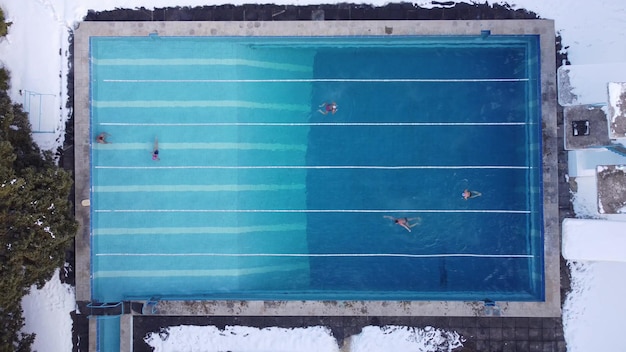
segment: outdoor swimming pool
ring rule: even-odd
[[[544,298],[539,51],[538,36],[383,37],[91,37],[91,176],[92,300],[102,302],[159,297],[163,299],[370,300],[457,300],[540,301]],[[323,102],[337,102],[338,113],[324,115],[316,110]],[[413,219],[411,233],[384,216]],[[464,189],[480,192],[481,197],[465,200],[460,196]],[[158,137],[160,161],[151,160],[154,140]],[[95,144],[96,135],[106,131],[110,144]]]

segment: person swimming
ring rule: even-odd
[[[158,161],[160,160],[159,155],[158,143],[158,139],[156,136],[155,138],[152,155],[152,160]]]
[[[323,102],[325,103],[320,104],[319,107],[318,112],[322,113],[323,115],[327,115],[329,112],[333,114],[335,114],[336,113],[338,109],[338,105],[334,102],[330,103]],[[323,108],[324,108],[324,110],[320,109]]]
[[[463,199],[466,200],[478,197],[482,195],[480,192],[476,191],[471,191],[467,189],[465,189],[462,194]]]
[[[403,218],[397,218],[390,216],[385,216],[383,217],[391,220],[396,224],[402,227],[408,231],[409,232],[411,232],[411,228],[420,224],[420,220],[422,220],[418,217],[412,218],[401,217]],[[412,223],[410,222],[415,221]]]
[[[98,135],[96,138],[96,142],[102,144],[109,144],[111,143],[106,140],[106,138],[111,135],[105,132],[103,132],[99,134]]]

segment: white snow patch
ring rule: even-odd
[[[591,64],[583,65],[574,63],[570,66],[561,66],[559,69],[559,78],[566,73],[572,93],[577,98],[570,104],[560,101],[561,105],[607,104],[609,99],[608,85],[612,82],[626,81],[626,62],[621,63],[601,64]]]
[[[611,107],[609,117],[611,122],[614,124],[617,118],[623,115],[621,108],[622,108],[620,99],[621,95],[626,93],[626,83],[622,83],[610,82],[608,84],[609,106]]]
[[[620,221],[585,219],[564,219],[562,226],[562,253],[564,258],[569,260],[604,261],[611,261],[626,262],[626,235],[626,222]]]
[[[51,230],[49,226],[45,226],[47,227],[44,227],[44,231],[48,233],[52,238],[56,238],[54,234]]]
[[[305,328],[288,329],[273,327],[261,329],[257,328],[240,326],[228,326],[221,330],[214,326],[183,326],[172,326],[157,333],[151,333],[143,340],[157,352],[174,351],[196,351],[211,352],[215,351],[278,352],[338,352],[339,348],[337,342],[328,328],[317,326]],[[360,334],[350,337],[346,344],[351,352],[392,351],[405,351],[434,352],[452,351],[463,346],[461,336],[457,333],[431,327],[419,328],[396,326],[386,326],[380,327],[368,326],[363,328]]]
[[[430,327],[420,328],[397,326],[387,326],[379,327],[369,326],[363,328],[362,333],[352,338],[350,352],[392,351],[404,351],[437,352],[450,351],[463,346],[460,335],[456,332],[447,331]]]
[[[62,284],[59,278],[59,269],[57,269],[54,274],[51,280],[46,283],[43,288],[39,290],[34,286],[31,287],[30,293],[23,298],[22,303],[26,324],[22,331],[28,333],[36,333],[36,337],[32,347],[32,351],[72,351],[72,320],[70,316],[70,312],[74,311],[76,305],[74,288],[66,284]]]
[[[597,205],[597,185],[595,176],[585,176],[583,177],[577,177],[575,181],[577,185],[577,192],[575,192],[572,198],[574,212],[578,218],[601,218]]]
[[[626,351],[626,345],[623,338],[623,328],[626,323],[626,304],[622,301],[626,294],[626,286],[620,278],[626,277],[626,263],[610,262],[567,262],[571,272],[571,291],[564,302],[563,313],[564,332],[568,352],[611,351]]]
[[[147,344],[153,348],[155,352],[176,351],[191,351],[214,352],[222,351],[265,352],[339,352],[338,345],[328,328],[318,326],[305,328],[297,328],[291,329],[272,327],[260,329],[252,327],[234,326],[226,326],[223,331],[214,326],[189,326],[183,325],[170,327],[158,333],[152,333],[144,338]]]

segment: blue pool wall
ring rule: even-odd
[[[389,287],[393,292],[394,288],[393,281],[389,281],[384,283],[383,283],[385,287]],[[169,284],[173,287],[180,287],[180,283],[179,283],[175,280]],[[344,274],[340,275],[336,281],[341,283],[343,277],[348,276]],[[443,268],[445,272],[445,264],[440,263],[438,267]],[[367,267],[374,267],[374,265],[367,265],[369,266],[364,266]],[[481,296],[485,295],[482,293],[477,294]],[[102,286],[111,286],[108,284],[104,285]],[[434,299],[434,296],[425,296],[428,297],[433,297]],[[503,155],[507,155],[507,153],[503,153]],[[358,295],[354,295],[354,297],[358,297]],[[342,199],[337,199],[338,202]],[[221,294],[217,293],[218,297]],[[441,276],[441,273],[439,273],[439,276]],[[363,276],[367,278],[367,275]],[[130,284],[132,281],[128,283]],[[225,293],[226,295],[229,293]]]

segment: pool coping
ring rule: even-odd
[[[445,20],[410,21],[404,20],[352,21],[307,21],[177,22],[81,22],[74,34],[74,60],[75,188],[76,216],[80,225],[76,240],[76,301],[91,302],[91,285],[90,212],[88,206],[81,206],[82,201],[90,198],[90,127],[89,98],[90,94],[89,57],[89,38],[96,36],[147,36],[151,34],[162,36],[340,36],[459,35],[481,35],[481,31],[488,30],[493,34],[532,34],[540,36],[541,55],[542,143],[544,227],[544,256],[545,302],[495,302],[501,317],[561,317],[560,286],[560,235],[558,210],[556,80],[555,37],[554,22],[550,20]],[[495,311],[480,301],[234,301],[209,300],[205,301],[159,301],[159,315],[228,315],[251,316],[480,316],[489,316]]]

